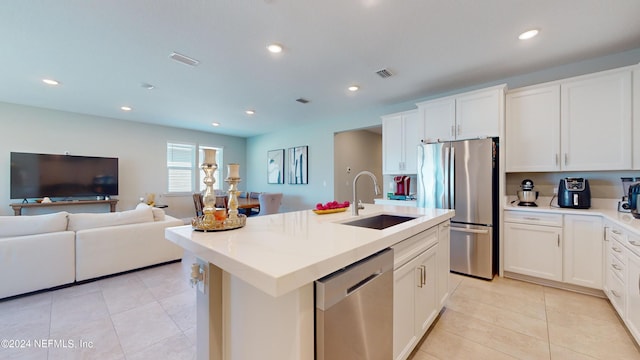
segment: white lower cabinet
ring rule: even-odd
[[[450,263],[450,222],[445,222],[447,223],[440,224],[438,228],[438,248],[437,253],[438,279],[437,284],[438,288],[437,292],[437,296],[440,308],[443,308],[449,296],[449,285]]]
[[[393,359],[398,360],[406,359],[437,316],[447,298],[439,289],[443,278],[442,272],[446,271],[448,288],[448,260],[446,270],[440,257],[440,253],[446,245],[440,242],[444,240],[448,245],[448,221],[414,236],[394,246],[394,302],[393,339]],[[446,252],[448,258],[448,248]]]
[[[520,274],[556,281],[562,281],[562,260],[563,256],[562,245],[562,215],[529,213],[525,212],[507,211],[505,215],[504,232],[505,239],[504,246],[504,270]]]
[[[564,215],[564,222],[563,277],[564,282],[596,289],[602,289],[603,283],[603,249],[602,222],[601,218],[597,216],[575,215]]]
[[[553,214],[540,212],[506,211],[504,227],[504,270],[509,272],[602,290],[603,282],[603,250],[602,219],[598,216]]]
[[[628,267],[626,293],[627,297],[626,308],[626,323],[629,330],[636,340],[640,343],[640,256],[630,251],[628,253]]]

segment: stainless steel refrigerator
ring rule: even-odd
[[[498,143],[496,137],[483,139],[456,141],[419,145],[418,150],[417,201],[418,207],[455,209],[455,217],[451,218],[450,237],[450,261],[451,271],[487,279],[492,279],[497,270],[497,225]]]

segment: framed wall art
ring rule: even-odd
[[[299,146],[297,147],[289,148],[288,151],[289,155],[288,156],[289,165],[288,169],[289,173],[289,184],[308,184],[308,146]]]
[[[268,184],[284,184],[284,165],[285,149],[269,150],[268,153],[267,165],[268,177]]]

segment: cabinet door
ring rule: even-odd
[[[394,310],[393,327],[393,358],[397,360],[407,358],[417,340],[417,336],[415,330],[415,316],[414,312],[415,304],[414,289],[417,283],[415,272],[419,259],[415,258],[394,271],[394,301],[393,306]]]
[[[413,111],[409,111],[402,114],[403,122],[404,157],[403,169],[403,174],[417,174],[417,146],[419,146],[424,138],[424,123],[419,115],[418,110]]]
[[[504,270],[512,272],[557,281],[562,281],[562,228],[512,223],[504,223],[505,248],[504,259],[505,263]]]
[[[382,122],[383,156],[383,174],[397,174],[401,173],[403,145],[403,137],[402,116],[399,114],[394,115],[382,118]]]
[[[602,289],[603,279],[603,240],[602,221],[599,216],[569,215],[564,215],[564,253],[563,257],[564,273],[564,281],[573,284],[598,289]]]
[[[449,97],[417,104],[425,127],[424,136],[426,142],[433,142],[451,140],[455,139],[454,131],[456,108],[455,98]]]
[[[456,97],[456,139],[468,139],[482,137],[496,137],[500,135],[501,107],[504,94],[503,88],[497,89],[494,88],[486,90],[480,91]]]
[[[450,262],[450,225],[448,221],[447,223],[440,224],[438,228],[438,241],[437,256],[438,264],[437,264],[438,275],[437,288],[438,286],[437,296],[439,303],[438,310],[445,306],[445,304],[449,296],[449,284]]]
[[[527,171],[560,171],[560,84],[543,87],[509,92],[506,97],[506,118],[505,133],[506,149],[506,172]]]
[[[630,332],[639,343],[640,341],[640,257],[628,251],[627,263],[628,269],[628,277],[626,282],[627,288],[627,292],[626,323]]]
[[[633,114],[633,135],[632,139],[636,139],[632,141],[633,147],[633,169],[637,170],[640,169],[640,141],[637,140],[640,139],[640,68],[636,68],[633,72],[633,101],[632,108],[634,109]]]
[[[561,89],[561,154],[562,168],[566,171],[607,170],[620,170],[631,169],[631,98],[631,71],[627,70],[622,72],[610,73],[563,83]]]
[[[438,314],[437,283],[437,247],[432,247],[417,257],[418,263],[415,272],[416,276],[415,301],[415,331],[417,335],[421,337],[426,331]]]

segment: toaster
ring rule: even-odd
[[[560,180],[558,191],[558,205],[563,208],[589,209],[591,205],[591,194],[588,180],[583,178],[564,178]]]

